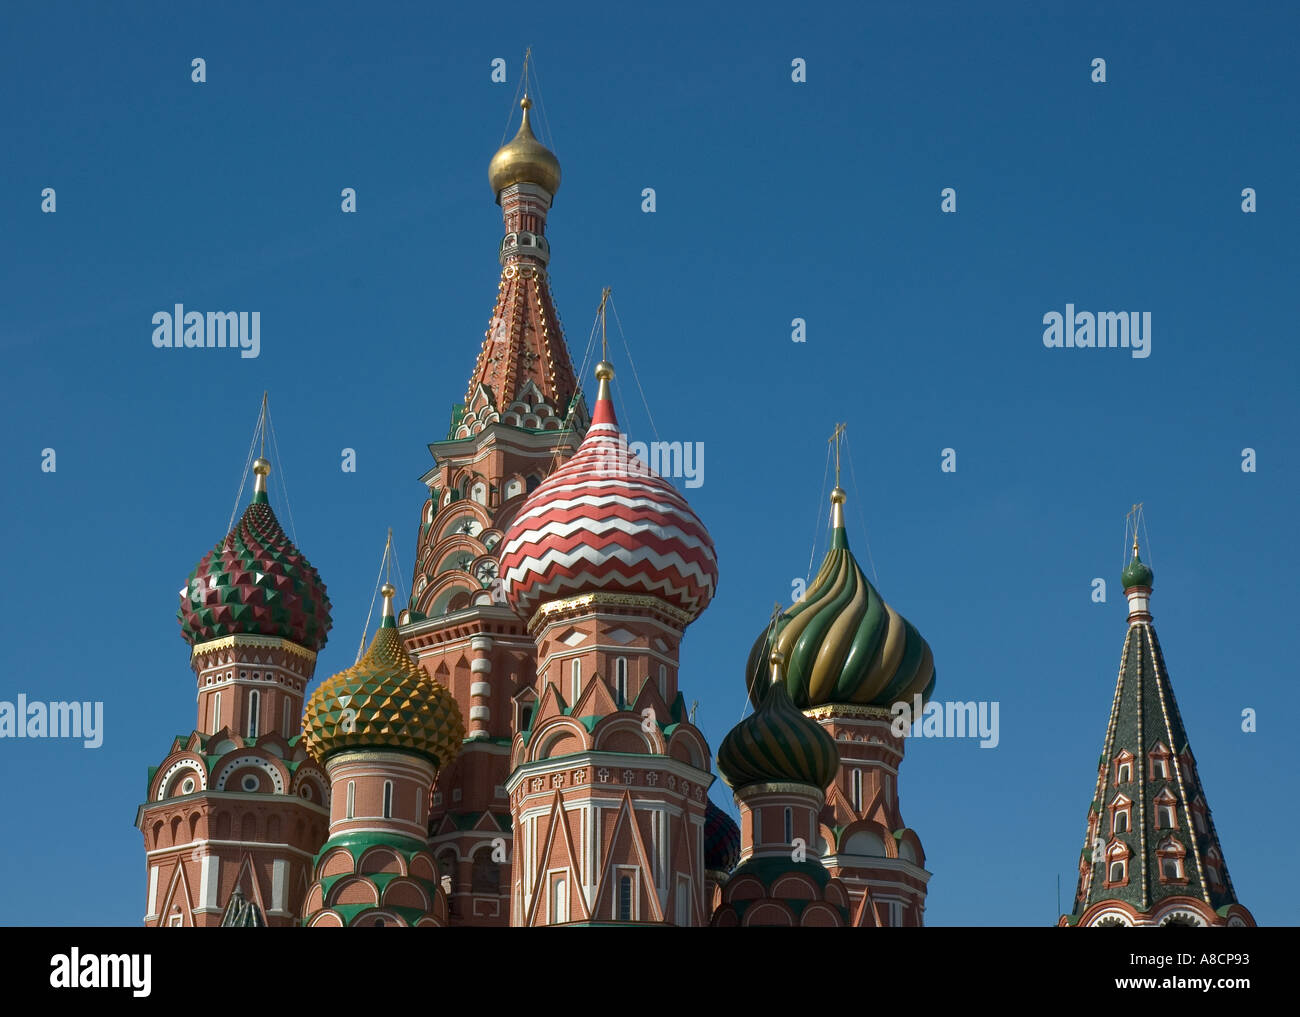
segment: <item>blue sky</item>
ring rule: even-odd
[[[471,11],[417,4],[322,4],[301,13],[263,4],[8,4],[0,14],[0,329],[4,555],[0,696],[104,701],[105,744],[0,740],[3,923],[137,924],[147,884],[135,814],[149,767],[194,723],[194,682],[174,617],[178,590],[194,564],[226,530],[263,388],[269,389],[282,460],[271,499],[301,547],[328,583],[336,623],[317,677],[352,663],[387,526],[393,525],[407,588],[430,441],[444,438],[451,404],[461,399],[495,298],[500,221],[485,169],[505,130],[524,46],[533,45],[548,133],[565,173],[550,221],[553,291],[579,362],[602,286],[609,284],[660,438],[705,444],[704,486],[686,492],[718,544],[720,592],[683,644],[681,683],[713,748],[743,713],[745,654],[771,608],[825,546],[825,443],[835,421],[848,421],[850,539],[888,601],[921,629],[936,653],[939,698],[1000,702],[1001,745],[930,739],[910,743],[901,778],[902,811],[928,851],[928,924],[1050,924],[1070,898],[1126,624],[1118,577],[1128,505],[1144,501],[1156,582],[1152,609],[1237,893],[1262,925],[1300,922],[1300,895],[1277,871],[1293,862],[1300,821],[1285,791],[1296,784],[1297,426],[1297,14],[1283,5],[1129,4],[928,4],[567,6],[502,3]],[[151,316],[174,305],[261,310],[262,354],[153,348]],[[1044,348],[1042,316],[1066,306],[1152,312],[1152,352]],[[621,341],[614,339],[622,423],[635,439],[652,436]],[[341,188],[357,188],[358,214],[339,212]],[[489,81],[493,58],[508,60],[509,85]],[[940,213],[943,187],[957,189],[957,214]],[[192,58],[207,60],[207,83],[190,82]],[[1107,60],[1107,83],[1090,82],[1092,58]],[[941,449],[956,449],[957,473],[940,472]],[[1242,188],[1256,188],[1258,212],[1241,212]],[[1096,576],[1109,582],[1108,603],[1090,601]],[[357,450],[357,473],[340,471],[342,448]],[[807,343],[790,341],[794,317],[807,319]],[[56,188],[57,212],[40,213],[44,187]],[[657,212],[641,212],[642,188],[656,188]],[[792,59],[807,60],[807,82],[791,82]],[[1257,733],[1240,730],[1244,708],[1258,711]],[[40,471],[43,448],[56,449],[57,472]]]

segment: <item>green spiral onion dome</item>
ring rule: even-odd
[[[1123,588],[1127,590],[1136,587],[1153,588],[1153,572],[1150,567],[1140,560],[1136,540],[1133,550],[1133,558],[1123,571],[1121,577]]]
[[[928,700],[935,686],[936,676],[932,651],[915,627],[890,607],[866,578],[849,548],[842,510],[845,494],[838,486],[832,492],[832,544],[815,579],[801,601],[779,615],[755,641],[747,662],[747,690],[756,707],[766,691],[765,664],[774,648],[786,657],[785,680],[790,700],[802,710],[832,704],[888,708],[898,701],[910,702],[916,693]]]
[[[308,700],[302,725],[308,752],[320,763],[336,752],[354,749],[401,749],[427,757],[439,768],[448,765],[459,753],[465,732],[459,707],[451,693],[412,661],[399,636],[392,610],[393,587],[387,584],[382,588],[384,607],[382,623],[364,656],[354,665],[322,683]]]
[[[839,755],[833,739],[819,724],[806,716],[792,703],[780,674],[781,654],[777,651],[772,654],[773,679],[767,686],[766,694],[755,712],[735,726],[723,740],[717,754],[717,769],[727,784],[735,790],[757,783],[789,782],[807,785],[820,789],[826,788],[835,776],[839,763]]]
[[[284,638],[317,653],[325,643],[331,626],[330,603],[320,575],[284,533],[269,503],[264,482],[271,465],[262,458],[254,462],[255,481],[253,498],[233,530],[198,562],[180,593],[181,602],[177,615],[183,638],[191,645],[233,635],[258,635]]]

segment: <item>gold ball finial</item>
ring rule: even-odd
[[[522,98],[520,104],[521,109],[525,111],[529,110],[533,105],[530,98],[525,94]]]
[[[771,674],[770,681],[772,685],[777,685],[781,683],[783,679],[783,669],[786,658],[785,654],[779,649],[774,646],[770,653],[769,658],[771,669]]]
[[[595,377],[601,381],[608,381],[613,379],[615,374],[614,367],[610,362],[602,360],[596,365],[595,372]]]
[[[271,464],[266,460],[262,458],[257,458],[254,462],[253,467],[253,471],[257,476],[262,477],[269,475],[271,468]]]
[[[837,486],[832,491],[830,497],[833,505],[843,505],[846,500],[846,494],[843,489],[842,489]]]
[[[391,598],[395,593],[395,589],[391,584],[385,583],[380,590],[381,595],[385,598]]]

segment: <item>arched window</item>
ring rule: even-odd
[[[581,660],[578,658],[574,658],[571,663],[572,693],[572,703],[576,704],[581,694],[582,682],[582,675]]]
[[[355,781],[349,781],[347,786],[346,801],[346,819],[354,819],[355,799]]]
[[[1161,868],[1162,875],[1165,879],[1178,880],[1183,878],[1183,867],[1181,858],[1173,857],[1166,857],[1162,859]]]
[[[661,663],[659,666],[659,690],[661,698],[667,699],[668,694],[667,687],[667,666]]]
[[[286,696],[283,700],[283,724],[282,731],[286,737],[292,737],[291,720],[291,706],[289,698]]]
[[[1110,863],[1110,883],[1120,883],[1125,881],[1125,875],[1126,863],[1122,860],[1117,860]]]
[[[393,783],[385,780],[383,792],[383,811],[382,816],[386,819],[392,818],[392,809]]]
[[[252,738],[258,737],[259,728],[260,694],[259,690],[252,690],[249,695],[248,722],[247,733],[247,737]]]
[[[1117,809],[1113,814],[1112,833],[1116,834],[1129,832],[1129,813],[1128,809]]]
[[[569,921],[569,910],[567,890],[567,878],[563,875],[554,876],[552,884],[551,905],[551,923],[556,924]]]
[[[625,707],[627,702],[627,659],[619,656],[616,660],[616,674],[615,683],[616,703],[621,708]]]
[[[221,699],[222,693],[218,690],[214,695],[214,700],[212,724],[211,731],[214,733],[221,729]]]

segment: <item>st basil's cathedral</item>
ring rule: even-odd
[[[497,301],[462,403],[454,406],[446,439],[432,444],[410,602],[399,611],[385,583],[379,628],[358,663],[308,690],[333,621],[324,581],[282,530],[267,496],[268,461],[256,459],[253,498],[231,531],[201,559],[180,592],[179,620],[198,685],[197,722],[151,770],[136,822],[146,842],[146,926],[923,926],[929,872],[920,836],[904,821],[897,790],[906,737],[895,732],[891,704],[931,698],[937,680],[932,651],[919,631],[881,598],[850,551],[839,484],[830,492],[830,549],[803,598],[762,625],[744,667],[751,712],[712,750],[686,707],[679,674],[682,637],[717,592],[719,567],[710,533],[677,489],[627,453],[609,390],[615,367],[602,358],[590,411],[572,363],[549,286],[547,219],[561,180],[558,160],[533,134],[526,95],[518,134],[491,159],[488,178],[504,219]],[[1075,909],[1060,925],[1255,924],[1235,898],[1146,607],[1152,580],[1135,551],[1126,579],[1133,613],[1088,824]],[[716,770],[734,794],[740,825],[709,799]]]

